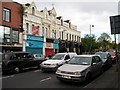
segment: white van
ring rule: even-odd
[[[47,71],[48,70],[52,71],[56,71],[58,67],[64,64],[64,62],[65,64],[67,60],[68,62],[70,58],[73,58],[71,57],[78,55],[75,53],[59,53],[55,54],[52,58],[52,59],[47,60],[41,63],[40,66],[42,71]]]

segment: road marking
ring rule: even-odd
[[[1,77],[0,79],[11,78],[9,77],[14,77],[16,75],[9,75],[11,76]]]
[[[39,81],[42,82],[52,79],[51,78],[51,77],[49,77],[47,78]]]
[[[43,70],[41,70],[36,70],[33,72],[39,72]]]

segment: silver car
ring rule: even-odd
[[[95,55],[79,55],[75,56],[69,60],[67,64],[65,64],[58,68],[56,72],[56,76],[59,80],[64,81],[78,81],[76,82],[81,81],[85,81],[89,82],[91,79],[93,77],[101,73],[103,73],[103,67],[102,69],[103,62],[99,56]]]

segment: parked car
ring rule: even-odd
[[[109,52],[97,52],[94,54],[99,55],[100,55],[101,58],[103,62],[103,66],[104,70],[106,70],[111,67],[112,67],[112,58]]]
[[[35,60],[32,54],[28,52],[10,52],[8,53],[3,53],[2,56],[2,71],[3,73],[6,72],[18,73],[22,70],[32,68],[34,68],[32,67],[36,68],[40,67],[40,63],[44,62],[43,61],[36,59],[38,60]]]
[[[116,62],[116,58],[117,60],[115,53],[116,52],[109,52],[112,58],[112,61],[114,65]]]
[[[48,71],[46,70],[52,71],[56,71],[58,67],[66,63],[66,61],[67,61],[74,56],[78,54],[74,53],[58,53],[56,54],[52,57],[52,58],[47,60],[43,62],[42,62],[40,66],[41,66],[41,70],[44,71]]]
[[[56,72],[56,78],[57,76],[58,80],[63,81],[71,81],[80,82],[84,81],[89,82],[91,79],[92,78],[97,75],[101,73],[103,73],[103,69],[102,64],[103,66],[103,61],[101,59],[98,55],[79,55],[75,56],[69,60],[67,64],[65,64],[58,68]]]

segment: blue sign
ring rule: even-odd
[[[33,48],[43,48],[43,42],[33,41],[27,40],[26,43],[26,47]]]
[[[58,44],[53,43],[53,49],[59,49],[59,48]]]
[[[44,41],[44,37],[37,36],[27,35],[27,40],[40,41]]]

